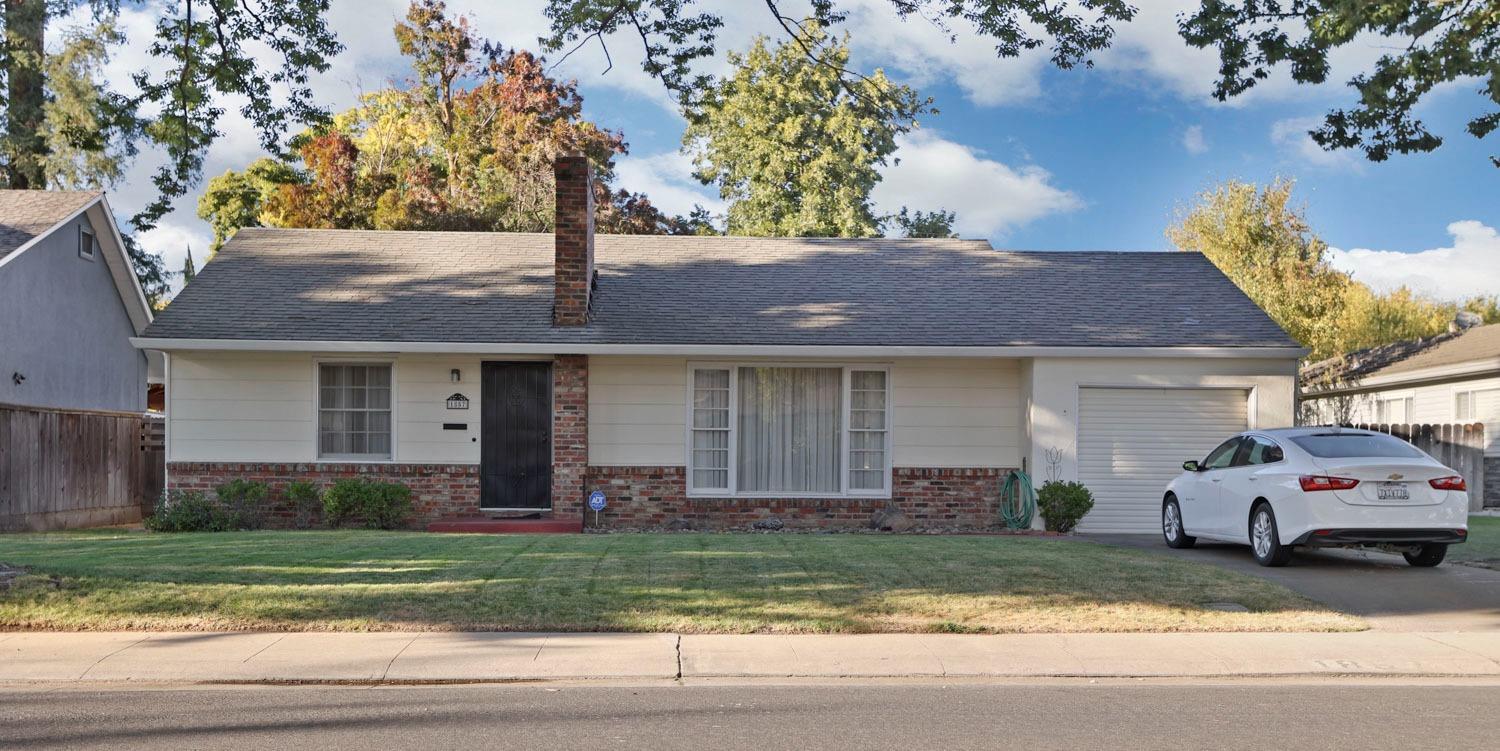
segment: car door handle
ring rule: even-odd
[[[1247,480],[1253,482],[1257,480],[1259,478],[1252,476],[1247,478]]]
[[[1218,483],[1222,481],[1222,478],[1212,478],[1211,481],[1215,483]]]

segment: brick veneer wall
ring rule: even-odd
[[[174,462],[168,465],[169,484],[171,488],[212,492],[217,486],[231,479],[244,479],[269,485],[268,525],[272,527],[292,527],[296,521],[296,514],[286,500],[285,485],[295,480],[309,480],[324,488],[340,479],[361,477],[379,481],[400,482],[411,489],[414,512],[411,526],[420,527],[431,521],[458,516],[473,516],[477,512],[479,493],[479,467],[474,465],[398,464],[263,463],[196,463]]]
[[[888,505],[886,499],[764,499],[687,497],[684,467],[610,467],[592,466],[588,468],[588,489],[605,491],[609,505],[599,518],[600,527],[655,527],[681,519],[701,528],[739,527],[774,516],[792,528],[849,528],[865,526],[874,512]],[[934,527],[991,528],[998,524],[999,489],[1007,470],[984,468],[894,468],[892,502],[920,526]],[[585,516],[586,524],[595,524],[592,512]]]
[[[591,291],[594,272],[594,208],[590,166],[586,157],[579,155],[559,156],[555,162],[555,249],[553,322],[560,326],[582,326],[588,322]]]
[[[581,355],[560,355],[553,362],[553,460],[551,484],[553,516],[576,519],[582,513],[588,491],[585,487],[588,456],[588,357]]]

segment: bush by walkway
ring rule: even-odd
[[[1144,552],[1059,539],[963,536],[652,534],[502,536],[360,531],[270,532],[161,535],[113,532],[0,535],[0,564],[23,567],[48,586],[18,586],[0,592],[1,629],[677,631],[686,633],[907,632],[1276,631],[1358,629],[1361,624],[1262,579]],[[1223,612],[1209,603],[1239,603],[1250,612]]]

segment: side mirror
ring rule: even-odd
[[[1191,472],[1196,472],[1200,471],[1198,460],[1189,460],[1184,462],[1182,466],[1184,470]]]

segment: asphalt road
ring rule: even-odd
[[[1206,563],[1269,579],[1336,609],[1365,617],[1375,629],[1398,631],[1500,631],[1500,571],[1448,563],[1432,569],[1410,568],[1400,556],[1360,550],[1318,550],[1298,549],[1290,566],[1270,569],[1257,565],[1247,547],[1199,541],[1196,547],[1179,551],[1167,547],[1158,535],[1091,535],[1087,538],[1109,544],[1121,545]]]
[[[1491,749],[1500,733],[1500,686],[1376,685],[1093,685],[1076,683],[1013,685],[868,685],[599,687],[477,686],[371,688],[338,687],[34,692],[0,692],[0,748],[132,749],[201,748],[262,751],[277,748],[463,750],[490,749],[758,749],[1066,749],[1076,751],[1131,749],[1412,748]]]

